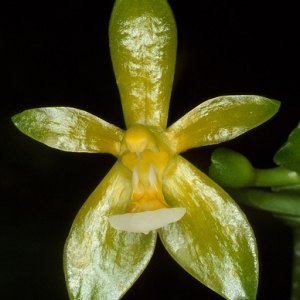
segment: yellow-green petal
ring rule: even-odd
[[[154,251],[157,235],[155,231],[150,232],[147,236],[141,233],[132,233],[113,229],[109,224],[108,219],[111,214],[124,213],[131,195],[131,182],[127,172],[122,164],[117,162],[100,184],[87,200],[79,212],[75,219],[65,245],[64,254],[64,267],[66,280],[70,299],[79,299],[90,300],[99,299],[114,300],[118,299],[128,290],[141,274],[147,265]]]
[[[169,205],[173,207],[182,206],[186,208],[186,213],[182,219],[159,230],[160,237],[165,247],[172,257],[189,273],[204,284],[225,298],[230,300],[247,299],[255,300],[258,281],[258,259],[255,239],[252,229],[243,213],[229,195],[203,173],[180,156],[175,156],[173,165],[164,178],[163,191]]]
[[[180,153],[188,149],[207,145],[216,144],[230,140],[260,125],[272,117],[278,110],[280,105],[279,101],[269,99],[264,97],[252,95],[238,95],[234,96],[222,96],[211,99],[201,104],[189,112],[177,121],[166,130],[165,135],[166,142],[172,146],[174,152]]]
[[[137,124],[143,124],[152,127],[160,127],[165,128],[167,123],[168,111],[175,66],[177,42],[176,27],[174,18],[171,10],[166,0],[116,0],[109,25],[110,48],[113,65],[114,70],[121,97],[124,115],[127,128]]]
[[[124,135],[124,131],[117,127],[87,112],[78,109],[67,107],[46,107],[27,110],[12,117],[13,122],[20,131],[34,139],[49,146],[60,150],[74,152],[103,152],[110,153],[117,156],[120,148],[120,143]]]

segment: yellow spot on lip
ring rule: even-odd
[[[128,213],[141,212],[146,211],[155,210],[163,208],[169,208],[169,206],[165,201],[163,196],[161,192],[157,190],[152,190],[154,191],[150,192],[147,189],[145,192],[140,194],[134,191],[133,191],[130,205],[127,211]]]

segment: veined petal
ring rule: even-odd
[[[117,156],[120,148],[120,143],[124,135],[124,131],[117,127],[87,112],[78,109],[67,107],[46,107],[27,110],[19,114],[15,115],[12,119],[17,128],[25,134],[36,140],[56,149],[73,152],[106,152]]]
[[[165,128],[167,123],[168,111],[175,66],[177,41],[175,20],[167,1],[143,0],[117,0],[112,13],[109,30],[111,56],[114,70],[121,97],[124,115],[127,129],[136,124],[142,124],[151,127],[160,127]]]
[[[188,149],[207,145],[216,144],[233,139],[247,131],[258,126],[268,120],[279,110],[280,102],[259,96],[249,95],[239,95],[235,96],[223,96],[214,98],[204,102],[189,112],[168,128],[164,134],[166,141],[172,148],[175,153],[180,153]]]
[[[121,163],[117,162],[100,184],[87,200],[79,212],[75,219],[65,245],[64,256],[64,268],[70,299],[82,299],[86,300],[97,299],[115,300],[120,298],[132,285],[144,270],[152,256],[155,246],[157,233],[153,232],[147,235],[115,230],[109,224],[108,219],[111,214],[125,213],[130,198],[131,188],[131,183],[127,171]]]
[[[258,281],[258,259],[254,234],[245,216],[231,197],[209,178],[195,167],[179,156],[175,156],[173,165],[164,178],[163,191],[169,206],[182,206],[186,207],[186,213],[181,220],[166,226],[158,231],[165,247],[170,254],[184,269],[201,282],[227,299],[233,300],[242,299],[255,299]]]

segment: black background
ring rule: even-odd
[[[76,213],[113,164],[116,158],[103,154],[86,154],[66,153],[51,149],[26,137],[13,126],[9,117],[26,109],[44,106],[71,106],[88,111],[124,129],[122,112],[109,54],[107,29],[113,1],[36,1],[10,2],[1,8],[0,29],[1,96],[0,109],[0,242],[0,299],[67,299],[62,267],[63,245]],[[246,1],[241,2],[223,1],[170,1],[178,25],[178,59],[169,119],[169,125],[201,102],[219,95],[234,94],[256,94],[280,100],[282,104],[280,111],[272,120],[244,135],[223,145],[243,153],[259,168],[274,167],[272,156],[300,120],[299,89],[299,21],[296,2]],[[269,214],[243,207],[252,225],[257,237],[260,259],[260,283],[258,299],[289,299],[291,275],[292,235],[290,229]],[[154,256],[144,273],[123,299],[222,299],[182,270],[171,258],[158,241]],[[212,150],[217,147],[212,146],[189,151],[184,156],[206,172]]]

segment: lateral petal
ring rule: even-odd
[[[67,107],[46,107],[27,110],[12,117],[12,119],[16,127],[25,134],[36,140],[45,144],[50,147],[65,151],[76,152],[103,152],[110,153],[117,156],[120,148],[120,143],[124,135],[124,131],[117,127],[87,112],[78,109]]]
[[[177,222],[168,225],[158,231],[163,244],[172,257],[189,273],[208,287],[227,299],[235,300],[240,299],[255,299],[258,281],[258,259],[255,238],[252,230],[244,214],[230,196],[209,178],[195,167],[179,156],[175,156],[173,165],[164,178],[163,191],[169,205],[173,207],[180,206],[186,208],[186,214]]]
[[[220,96],[206,101],[193,109],[169,127],[164,134],[166,141],[176,153],[180,153],[192,148],[219,143],[230,140],[260,125],[272,117],[278,110],[280,105],[279,101],[273,100],[259,96],[249,95],[238,95],[234,96]]]
[[[65,245],[64,254],[64,267],[66,280],[69,293],[70,299],[82,299],[86,300],[97,299],[103,299],[112,300],[119,299],[133,284],[144,270],[153,254],[157,235],[155,230],[147,235],[116,230],[109,225],[108,219],[111,214],[125,213],[130,198],[131,188],[131,183],[125,168],[121,163],[117,162],[82,207],[75,219]]]

